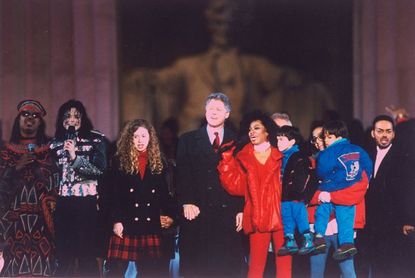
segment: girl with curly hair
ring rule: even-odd
[[[161,272],[167,267],[161,265],[161,236],[162,228],[167,228],[171,226],[176,209],[173,199],[169,194],[167,184],[166,173],[167,169],[163,160],[155,130],[153,126],[144,119],[136,119],[126,124],[117,143],[117,150],[116,154],[118,167],[114,174],[114,188],[115,207],[112,217],[114,234],[111,238],[108,254],[108,266],[110,276],[123,276],[129,261],[135,261],[140,276],[147,277],[162,277]]]

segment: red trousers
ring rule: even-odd
[[[291,278],[292,256],[277,256],[277,251],[283,246],[284,242],[283,230],[275,232],[261,233],[257,232],[250,235],[250,261],[249,265],[248,278],[262,278],[267,258],[269,246],[272,236],[274,251],[275,249],[276,278]]]

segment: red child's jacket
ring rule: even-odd
[[[367,176],[365,172],[363,172],[361,181],[360,181],[351,186],[341,190],[330,192],[331,197],[331,201],[333,204],[344,205],[356,205],[355,223],[354,226],[355,229],[362,229],[365,225],[366,220],[365,217],[365,200],[364,196],[368,188],[369,181]],[[321,191],[317,190],[314,195],[309,204],[308,208],[309,222],[314,224],[315,220],[314,217],[317,206],[319,204],[318,197]]]

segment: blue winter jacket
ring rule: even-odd
[[[343,189],[352,185],[361,180],[362,176],[362,171],[365,171],[368,177],[370,178],[372,174],[373,168],[372,162],[367,153],[360,147],[351,143],[346,139],[341,139],[335,142],[320,153],[317,160],[317,175],[322,181],[318,190],[331,192]]]

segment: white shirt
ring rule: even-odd
[[[224,128],[216,129],[213,128],[208,125],[207,126],[207,131],[209,138],[211,144],[214,144],[213,143],[215,139],[215,132],[218,132],[218,134],[220,141],[219,145],[222,144],[223,140],[224,132]]]
[[[377,146],[377,152],[374,167],[374,177],[376,177],[377,172],[381,163],[386,155],[390,149],[392,145],[391,143],[387,148],[382,149]]]

